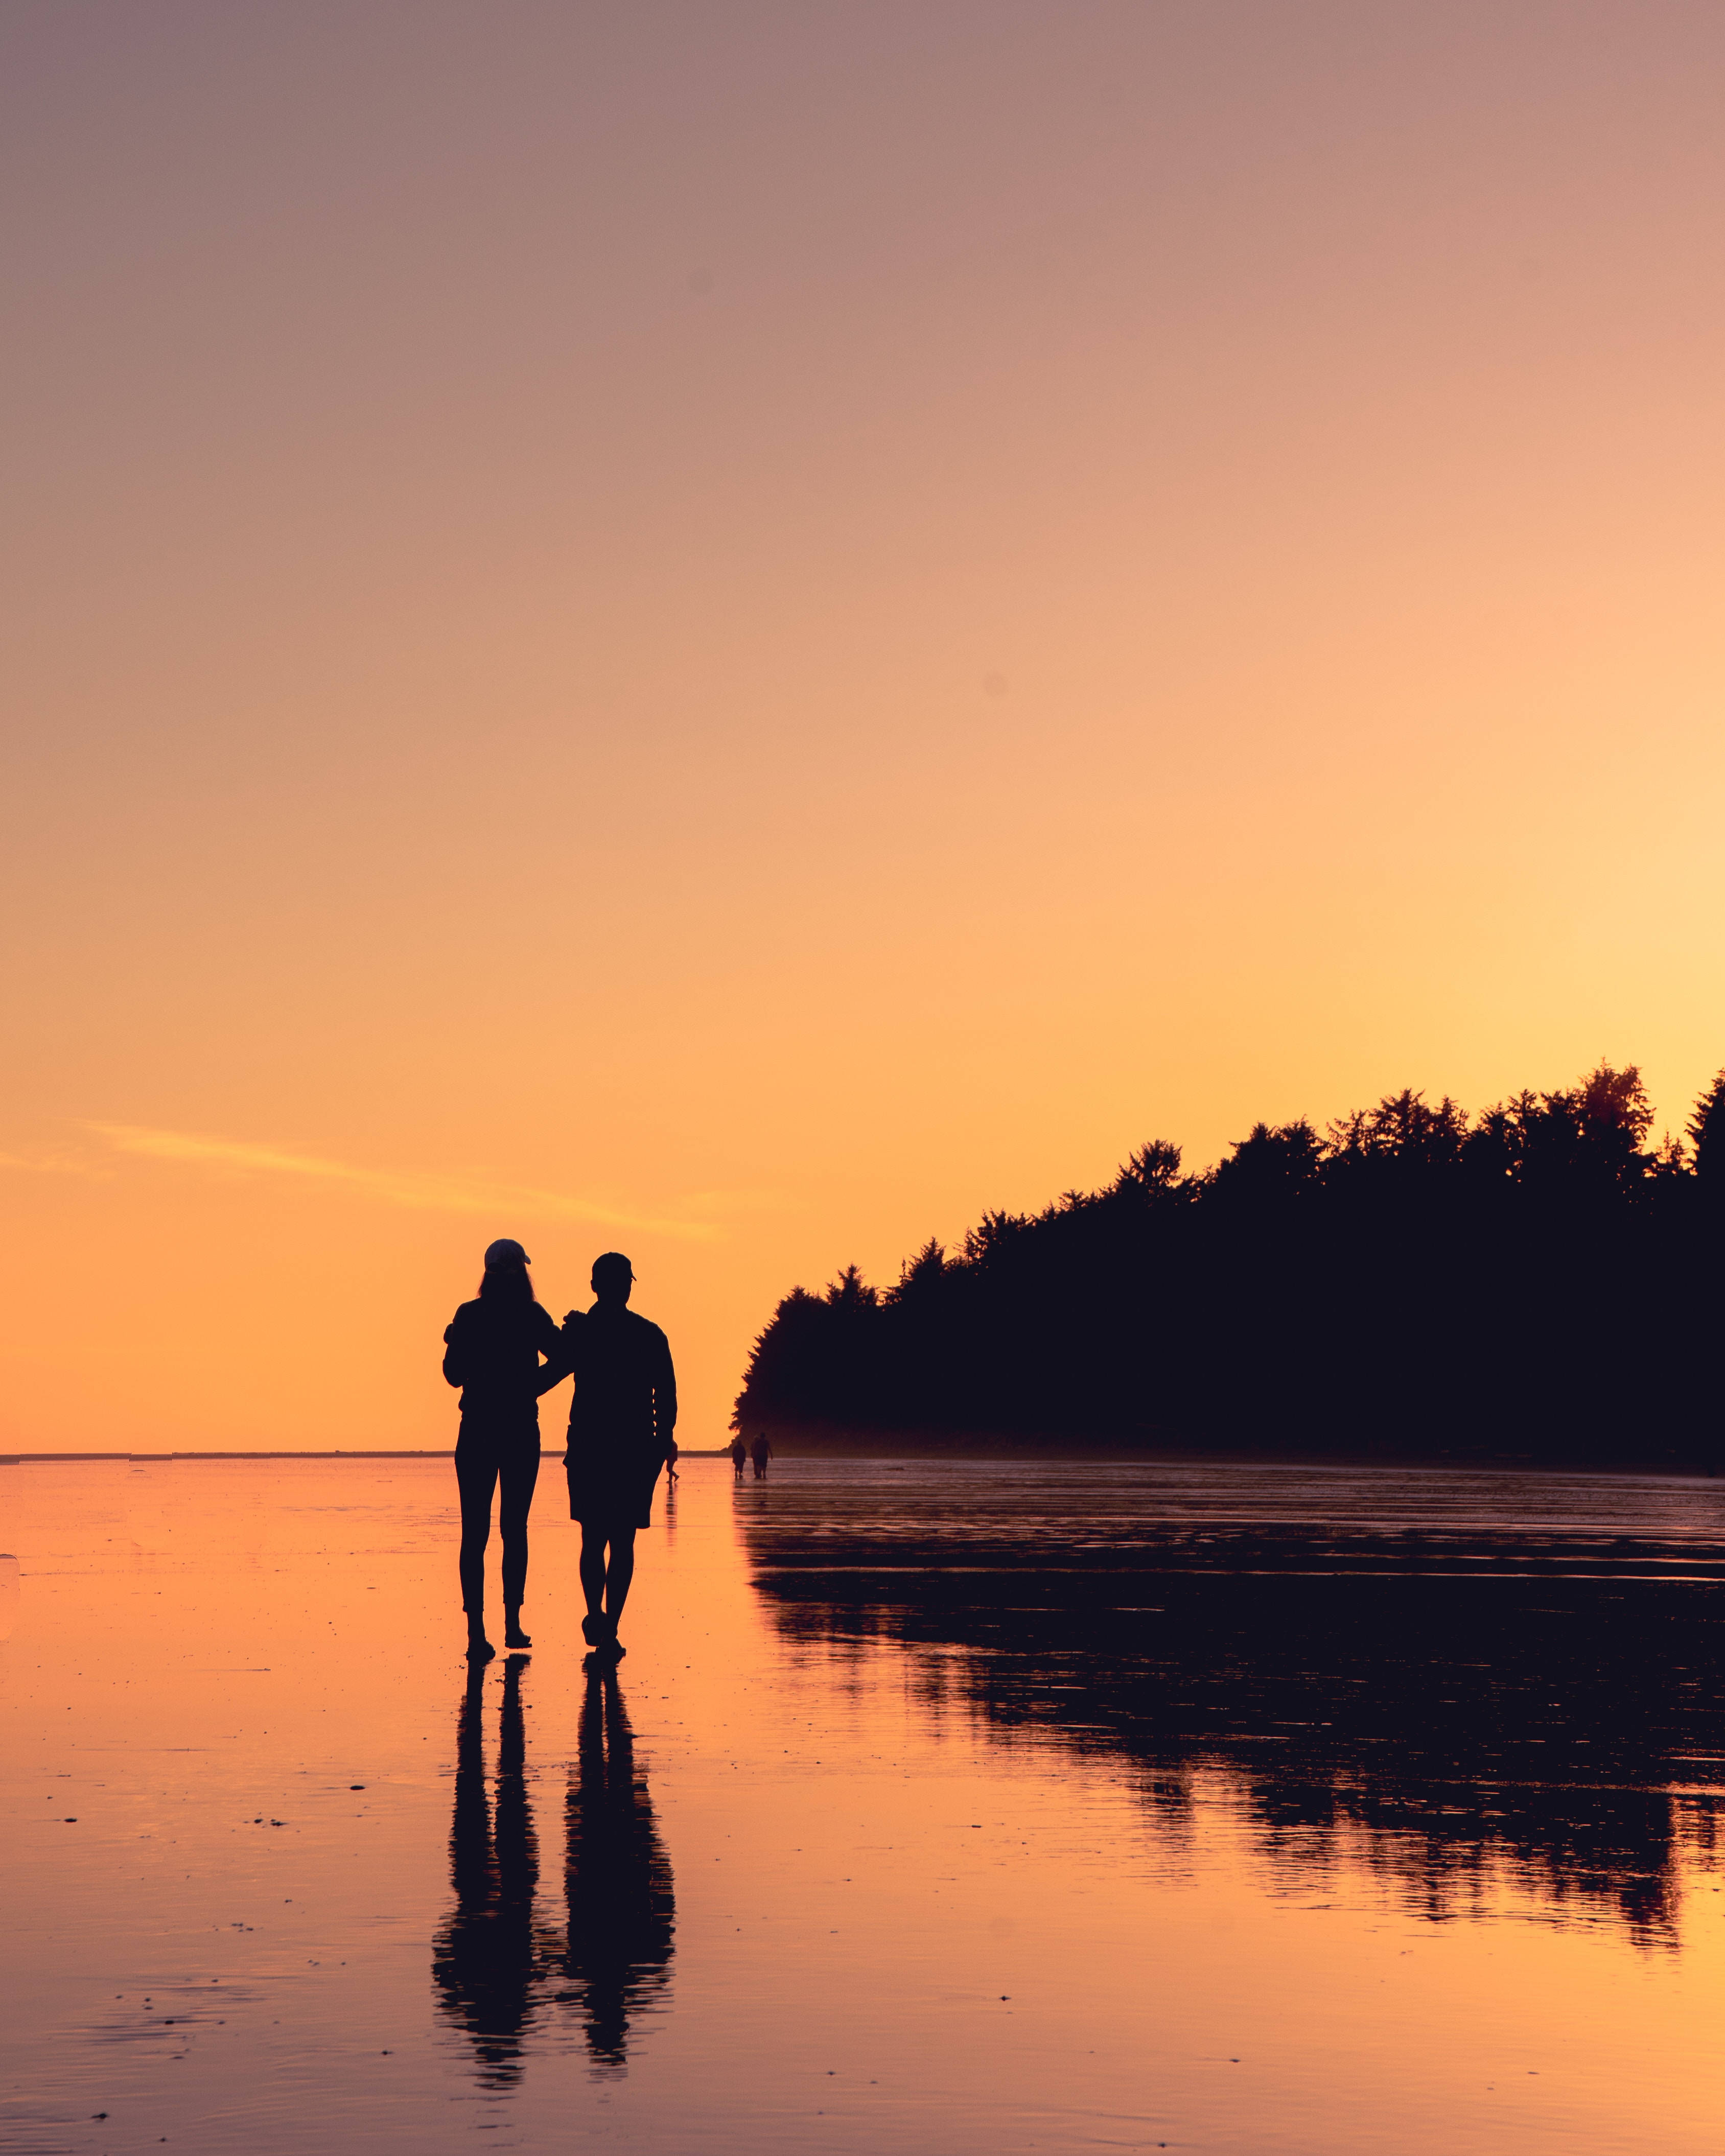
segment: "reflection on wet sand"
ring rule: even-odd
[[[1663,1497],[1630,1520],[1609,1517],[1603,1494],[1563,1516],[1517,1518],[1509,1491],[1457,1508],[1451,1481],[1411,1476],[1386,1510],[1380,1476],[1371,1516],[1352,1517],[1333,1487],[1323,1500],[1343,1522],[1277,1517],[1255,1475],[1250,1517],[1234,1517],[1214,1474],[1203,1502],[1149,1475],[1096,1470],[1090,1507],[1052,1472],[951,1493],[937,1471],[824,1471],[740,1501],[754,1577],[786,1636],[843,1642],[883,1635],[922,1650],[918,1675],[932,1699],[959,1700],[998,1732],[1032,1732],[1077,1751],[1124,1753],[1142,1768],[1144,1797],[1169,1826],[1190,1808],[1199,1777],[1219,1774],[1244,1804],[1271,1868],[1302,1881],[1346,1861],[1372,1866],[1409,1909],[1436,1919],[1466,1912],[1510,1881],[1545,1915],[1621,1921],[1642,1941],[1673,1943],[1679,1854],[1711,1855],[1724,1783],[1719,1579],[1725,1549],[1716,1494],[1697,1498],[1699,1520]]]
[[[615,1673],[588,1662],[577,1758],[571,1772],[566,1811],[567,1933],[563,1969],[577,1988],[560,1995],[583,2012],[588,2045],[596,2063],[620,2068],[625,2061],[630,2015],[662,2002],[674,1949],[675,1901],[673,1876],[642,1770],[636,1760],[632,1730]]]
[[[440,2008],[472,2041],[483,2084],[505,2088],[520,2079],[525,2037],[541,2006],[536,1994],[552,1960],[555,1943],[545,1937],[535,1917],[539,1851],[525,1776],[526,1747],[521,1695],[524,1662],[513,1656],[504,1666],[495,1823],[486,1780],[482,1723],[486,1668],[474,1666],[458,1714],[454,1802],[449,1842],[451,1881],[456,1904],[437,1935],[432,1969]]]
[[[1262,1473],[1163,1476],[901,1460],[897,1468],[783,1460],[738,1493],[726,1461],[691,1460],[678,1493],[678,1543],[648,1538],[619,1684],[583,1676],[577,1538],[541,1537],[531,1662],[493,1662],[470,1693],[449,1618],[454,1495],[447,1460],[92,1465],[0,1474],[1,1542],[23,1558],[20,1623],[0,1656],[0,1837],[10,1852],[0,2146],[94,2156],[166,2146],[183,2156],[380,2156],[612,2144],[732,2156],[1029,2156],[1034,2151],[1202,2147],[1219,2156],[1507,2156],[1538,2148],[1716,2156],[1725,2053],[1725,1881],[1701,1848],[1717,1789],[1709,1578],[1725,1549],[1725,1484],[1574,1489]]]
[[[527,1783],[522,1691],[526,1660],[512,1656],[503,1665],[495,1802],[487,1783],[483,1723],[488,1670],[471,1672],[458,1711],[454,1801],[449,1848],[454,1906],[437,1933],[432,1975],[440,2011],[470,2040],[481,2086],[502,2092],[519,2082],[531,2040],[552,2005],[577,2010],[594,2065],[608,2073],[625,2067],[631,2015],[664,2001],[674,1948],[675,1884],[615,1673],[588,1665],[577,1753],[571,1763],[566,1809],[565,1925],[552,1922],[538,1901],[539,1847]]]

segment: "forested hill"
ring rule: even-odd
[[[793,1290],[756,1342],[737,1408],[737,1425],[796,1444],[1010,1440],[1293,1456],[1507,1456],[1538,1461],[1711,1466],[1725,1445],[1721,1301],[1725,1287],[1725,1071],[1697,1103],[1683,1138],[1650,1147],[1653,1116],[1638,1070],[1602,1065],[1568,1091],[1522,1094],[1471,1119],[1453,1102],[1404,1091],[1329,1127],[1258,1125],[1214,1168],[1183,1175],[1177,1146],[1146,1144],[1101,1191],[1067,1194],[1035,1215],[988,1213],[955,1252],[929,1241],[883,1291],[848,1267],[823,1293]]]

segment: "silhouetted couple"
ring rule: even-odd
[[[494,1492],[498,1493],[506,1646],[522,1650],[532,1645],[521,1623],[528,1560],[527,1520],[539,1469],[538,1399],[569,1374],[576,1380],[565,1459],[572,1517],[582,1525],[580,1574],[587,1605],[583,1634],[597,1652],[614,1659],[624,1653],[616,1630],[634,1573],[635,1531],[649,1524],[653,1489],[673,1447],[677,1403],[669,1343],[660,1329],[627,1308],[634,1279],[629,1258],[614,1251],[598,1258],[592,1270],[593,1308],[567,1314],[560,1329],[536,1300],[521,1245],[505,1238],[488,1246],[477,1299],[462,1305],[445,1332],[444,1377],[462,1389],[460,1430],[454,1457],[463,1518],[459,1569],[470,1658],[485,1661],[495,1653],[484,1630],[485,1566]]]
[[[735,1481],[741,1482],[743,1479],[745,1465],[752,1460],[755,1479],[766,1479],[768,1462],[773,1454],[766,1431],[757,1433],[752,1446],[747,1444],[740,1433],[732,1440],[728,1450],[733,1466]]]

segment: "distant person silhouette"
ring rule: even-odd
[[[739,1434],[732,1441],[729,1450],[734,1470],[734,1481],[740,1482],[743,1480],[745,1466],[748,1458],[748,1449]]]
[[[634,1575],[635,1531],[649,1524],[652,1494],[661,1468],[673,1455],[677,1403],[673,1364],[666,1337],[659,1327],[627,1308],[634,1276],[628,1257],[613,1251],[596,1260],[591,1274],[595,1304],[587,1314],[571,1312],[563,1322],[563,1363],[576,1377],[566,1459],[571,1515],[583,1527],[579,1573],[588,1605],[583,1635],[600,1655],[615,1658],[624,1652],[617,1638],[618,1625]]]
[[[487,1247],[478,1297],[460,1306],[444,1334],[444,1377],[462,1390],[460,1429],[454,1455],[462,1518],[459,1572],[471,1658],[487,1661],[495,1652],[484,1633],[485,1556],[490,1537],[492,1496],[501,1482],[500,1518],[507,1646],[521,1650],[532,1645],[520,1625],[528,1560],[527,1518],[539,1468],[538,1395],[566,1373],[565,1343],[554,1321],[534,1296],[525,1250],[511,1239],[500,1239]],[[541,1355],[553,1358],[548,1370],[541,1366]]]
[[[773,1455],[773,1449],[764,1430],[757,1434],[751,1450],[755,1479],[767,1479],[768,1460]]]
[[[675,1909],[673,1871],[657,1825],[644,1774],[636,1764],[632,1732],[612,1661],[595,1657],[588,1666],[567,1801],[565,1886],[567,1914],[565,1972],[576,1988],[558,1996],[578,2005],[585,2018],[587,2046],[597,2066],[619,2070],[625,2062],[629,2015],[653,2005],[667,1986],[673,1952]]]

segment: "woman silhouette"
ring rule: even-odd
[[[542,1369],[540,1357],[557,1358],[563,1350],[557,1327],[534,1296],[523,1246],[511,1239],[500,1239],[487,1247],[478,1297],[460,1306],[444,1335],[444,1375],[450,1384],[462,1389],[460,1430],[454,1455],[462,1519],[459,1568],[470,1658],[486,1661],[495,1654],[484,1630],[485,1555],[490,1536],[492,1495],[501,1484],[500,1518],[507,1646],[516,1650],[531,1646],[520,1624],[528,1558],[527,1518],[540,1464],[537,1396],[567,1371],[566,1361]]]

